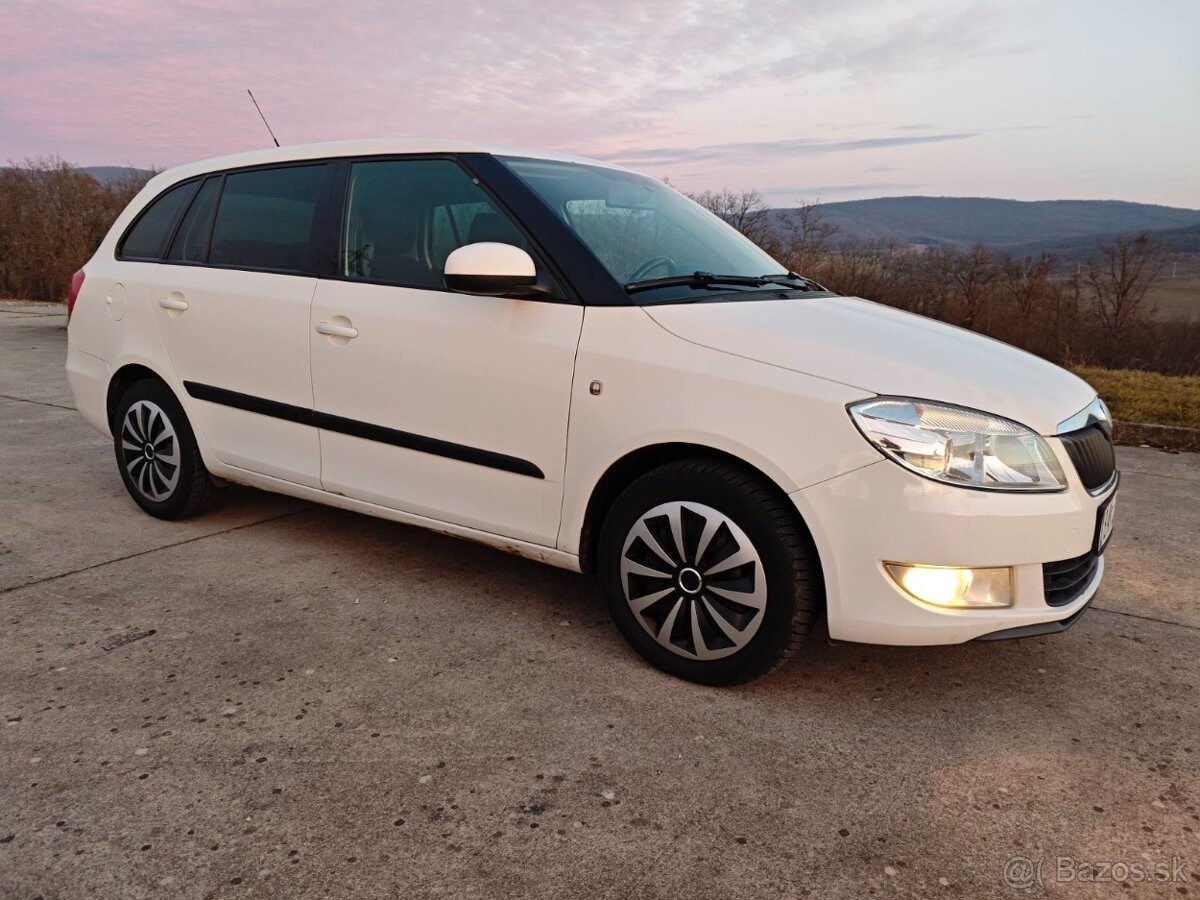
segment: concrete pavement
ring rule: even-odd
[[[415,529],[234,487],[214,513],[182,524],[150,520],[125,495],[108,445],[75,414],[62,372],[65,335],[57,308],[0,306],[0,849],[0,898],[449,897],[730,898],[734,897],[1020,897],[1002,878],[1010,857],[1040,858],[1043,889],[1054,896],[1200,896],[1200,457],[1121,448],[1121,508],[1106,582],[1093,608],[1070,633],[1048,638],[944,648],[886,648],[811,642],[802,656],[760,683],[721,691],[672,680],[641,663],[610,626],[594,581]],[[1085,865],[1175,863],[1177,882],[1115,884],[1056,880],[1058,856]]]

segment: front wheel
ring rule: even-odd
[[[602,528],[599,551],[600,574],[610,612],[617,626],[638,652],[656,667],[683,678],[709,684],[733,684],[752,680],[774,669],[796,649],[810,629],[823,600],[820,570],[812,540],[790,505],[758,477],[738,467],[714,460],[688,460],[660,466],[632,483],[615,502]]]
[[[114,448],[121,477],[131,497],[147,513],[162,519],[181,519],[197,514],[210,506],[218,490],[204,465],[193,432],[180,404],[166,385],[154,379],[145,379],[130,385],[118,403],[113,417]]]

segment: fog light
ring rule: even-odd
[[[935,606],[951,608],[985,608],[1008,607],[1012,604],[1011,568],[964,568],[888,563],[883,566],[888,574],[905,593],[922,602]]]

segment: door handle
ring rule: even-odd
[[[169,310],[180,311],[184,311],[188,309],[189,305],[187,301],[181,298],[171,297],[165,297],[158,300],[160,307]]]
[[[338,324],[326,321],[321,321],[316,326],[315,330],[319,333],[331,336],[352,339],[358,337],[358,330],[351,325],[346,325]]]

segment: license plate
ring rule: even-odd
[[[1116,493],[1099,508],[1098,513],[1095,548],[1098,554],[1103,552],[1113,532],[1114,527],[1116,504]]]

